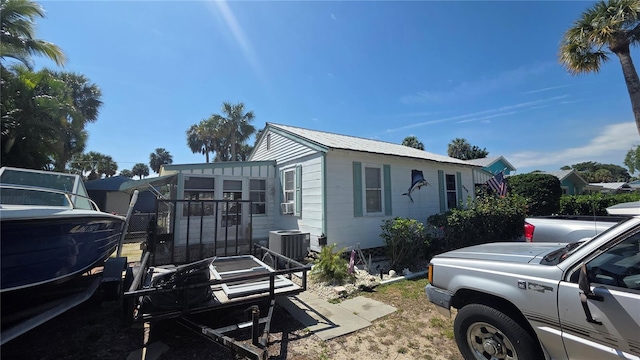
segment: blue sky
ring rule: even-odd
[[[592,2],[429,2],[311,2],[85,1],[43,1],[48,17],[38,21],[38,37],[58,44],[70,58],[65,70],[83,74],[102,88],[104,105],[97,122],[88,126],[90,137],[86,151],[96,151],[112,156],[121,170],[149,160],[149,154],[160,146],[170,151],[176,163],[204,163],[204,155],[191,153],[185,142],[187,128],[214,113],[219,113],[222,101],[241,102],[256,113],[255,126],[262,129],[266,121],[398,143],[411,134],[418,137],[428,151],[446,155],[447,144],[454,138],[465,138],[472,144],[488,150],[490,156],[505,156],[522,174],[536,169],[551,170],[584,161],[621,164],[627,151],[640,142],[618,59],[613,56],[599,74],[572,77],[557,63],[557,47],[563,33]],[[37,66],[55,67],[52,63],[38,58]],[[638,63],[638,52],[635,48],[631,54]]]

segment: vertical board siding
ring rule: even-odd
[[[446,201],[445,182],[444,171],[442,170],[438,170],[438,186],[439,198],[440,212],[445,212],[446,210]]]
[[[353,174],[353,201],[354,217],[362,217],[363,213],[362,174],[362,164],[359,162],[353,162],[352,168]]]

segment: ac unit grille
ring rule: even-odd
[[[269,249],[294,260],[303,260],[308,252],[310,244],[310,233],[306,233],[296,230],[278,230],[276,231],[270,231],[269,238]]]

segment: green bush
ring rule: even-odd
[[[467,209],[453,209],[443,214],[439,214],[429,217],[427,221],[429,225],[441,230],[443,235],[442,239],[432,241],[431,251],[436,252],[445,251],[483,243],[513,240],[522,236],[526,209],[526,202],[523,197],[516,195],[511,195],[506,197],[486,196],[479,197],[472,201]]]
[[[558,213],[560,206],[560,199],[562,195],[562,191],[559,179],[554,175],[538,173],[530,173],[526,174],[515,175],[508,178],[508,189],[510,194],[514,194],[522,196],[527,200],[528,210],[528,215],[532,216],[549,215]]]
[[[351,276],[348,272],[348,263],[342,256],[344,249],[333,252],[337,244],[334,244],[322,247],[317,259],[314,262],[314,266],[311,272],[312,276],[319,280],[329,282],[337,285],[342,284]]]
[[[585,195],[563,195],[560,200],[560,205],[559,214],[568,215],[607,215],[606,208],[620,203],[640,201],[640,193],[636,192],[628,192],[630,193],[610,194],[604,194],[600,193]]]
[[[429,245],[426,235],[424,225],[420,222],[414,219],[397,217],[393,219],[385,220],[381,226],[382,232],[380,236],[385,241],[387,254],[391,260],[391,268],[399,271],[412,266],[419,260],[423,258],[425,245]]]

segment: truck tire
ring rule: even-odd
[[[485,360],[490,359],[500,360],[504,359],[515,360],[533,360],[544,359],[537,341],[521,326],[509,316],[489,306],[478,304],[469,304],[459,310],[454,322],[454,331],[456,342],[461,353],[466,360]]]

